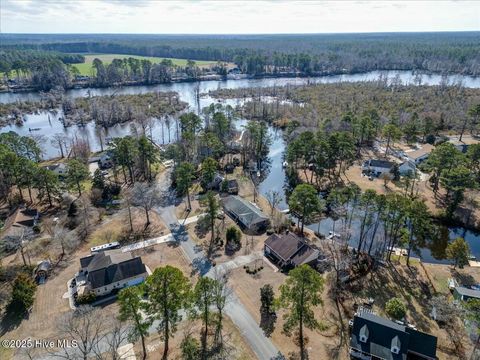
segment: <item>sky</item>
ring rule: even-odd
[[[0,32],[5,33],[144,33],[167,34],[242,34],[275,33],[341,33],[364,32],[443,31],[480,31],[480,1],[294,1],[281,0],[259,1],[223,1],[189,0],[177,1],[149,0],[0,0]]]

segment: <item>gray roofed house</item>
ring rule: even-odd
[[[144,281],[148,274],[145,266],[142,261],[141,257],[133,257],[132,252],[123,252],[120,250],[108,250],[102,252],[96,253],[80,259],[81,268],[77,276],[77,284],[85,286],[86,290],[94,292],[98,296],[102,296],[108,294],[114,290],[138,284]]]
[[[231,195],[222,200],[222,204],[225,212],[247,232],[254,233],[260,233],[265,231],[270,224],[269,218],[258,208],[246,200],[236,195]]]
[[[362,171],[374,174],[379,177],[382,174],[390,174],[391,176],[391,172],[395,164],[395,163],[390,161],[378,159],[370,159],[363,162],[362,167]]]
[[[282,234],[283,235],[273,234],[266,239],[264,246],[264,250],[265,256],[271,259],[281,268],[285,268],[285,269],[298,266],[304,264],[315,264],[319,257],[319,251],[313,248],[305,242],[305,240],[292,233]]]
[[[468,288],[466,287],[458,286],[456,287],[455,287],[453,291],[453,295],[456,300],[467,301],[471,299],[480,299],[480,291]]]
[[[350,342],[350,354],[352,358],[365,359],[406,360],[421,359],[432,360],[437,359],[436,354],[437,338],[433,336],[378,316],[361,308],[354,318]]]

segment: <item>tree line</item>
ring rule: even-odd
[[[460,33],[362,34],[337,34],[259,35],[227,35],[219,36],[209,35],[176,37],[165,35],[109,35],[91,34],[83,36],[75,35],[2,35],[5,45],[21,48],[38,48],[69,53],[117,53],[202,60],[233,61],[246,72],[257,75],[284,72],[300,72],[304,74],[326,74],[362,72],[376,70],[417,70],[444,73],[457,73],[479,75],[480,67],[478,34],[474,32]]]

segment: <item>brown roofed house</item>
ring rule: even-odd
[[[305,242],[305,240],[292,233],[287,233],[285,234],[273,234],[266,239],[264,246],[264,250],[265,256],[272,260],[276,265],[283,269],[289,269],[304,264],[314,265],[317,263],[319,256],[319,251],[313,248]]]

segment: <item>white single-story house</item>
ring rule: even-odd
[[[366,160],[362,165],[362,172],[366,172],[379,177],[383,175],[384,174],[388,174],[392,177],[393,177],[392,170],[395,164],[394,162],[389,161],[385,160],[371,159],[370,160]]]
[[[67,172],[68,172],[68,168],[67,164],[63,163],[55,163],[57,164],[49,165],[46,168],[54,173],[59,176],[66,176]]]

